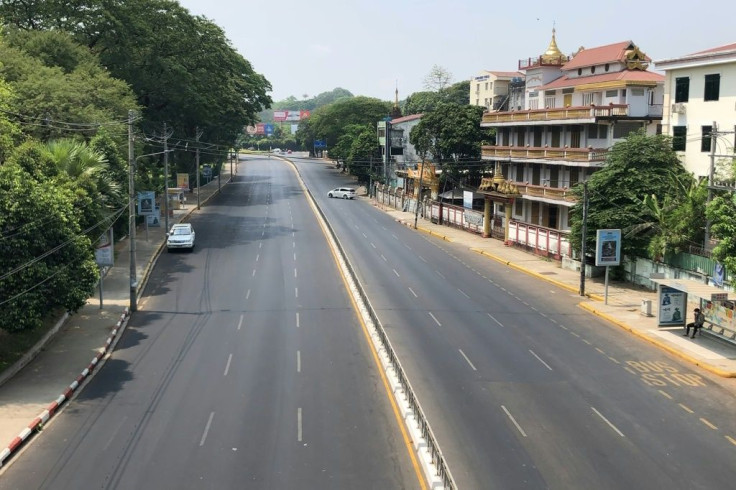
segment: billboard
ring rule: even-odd
[[[149,215],[154,212],[155,202],[155,191],[142,191],[137,193],[138,195],[138,215]]]
[[[280,110],[273,112],[273,120],[276,122],[283,122],[287,121],[292,122],[297,122],[301,120],[309,117],[310,113],[308,110]]]
[[[177,173],[177,187],[183,190],[189,191],[189,174],[187,173]]]
[[[287,120],[288,115],[290,111],[285,111],[281,110],[283,111],[274,111],[273,114],[273,120],[276,122],[281,122]]]
[[[258,135],[262,135],[266,134],[265,131],[265,123],[257,123],[256,126],[256,134]]]
[[[112,267],[114,264],[114,251],[113,231],[112,227],[100,236],[95,251],[95,260],[98,265]]]

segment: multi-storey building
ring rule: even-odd
[[[736,44],[730,44],[676,58],[656,61],[656,68],[665,70],[665,83],[663,131],[673,137],[673,147],[678,153],[687,169],[699,177],[708,176],[710,171],[711,133],[715,121],[718,132],[728,133],[728,136],[718,137],[716,141],[715,153],[719,155],[734,154],[736,144],[733,133],[736,127]]]
[[[524,75],[519,72],[512,72],[490,71],[485,70],[472,78],[470,82],[470,91],[469,100],[471,105],[482,106],[489,110],[496,110],[507,109],[512,106],[509,105],[509,96],[512,91],[512,86],[516,86],[523,85],[523,81]]]
[[[511,219],[525,224],[561,231],[569,230],[569,209],[575,202],[569,191],[574,185],[585,180],[603,165],[607,149],[633,131],[644,128],[648,134],[655,134],[661,126],[664,76],[647,70],[650,60],[631,40],[589,49],[581,49],[570,58],[559,51],[553,30],[552,39],[545,54],[519,62],[519,70],[525,72],[525,86],[521,110],[488,111],[484,114],[481,126],[496,129],[496,145],[482,147],[482,158],[496,163],[496,173],[519,190],[510,214]],[[502,203],[494,203],[493,215],[507,214],[501,212]]]

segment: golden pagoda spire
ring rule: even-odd
[[[556,42],[556,30],[553,26],[552,33],[552,38],[548,47],[544,54],[542,56],[542,62],[563,62],[567,61],[567,58],[559,49]]]

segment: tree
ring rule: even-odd
[[[692,178],[685,169],[672,149],[671,139],[664,135],[648,136],[642,130],[630,134],[626,139],[615,144],[608,152],[605,166],[593,174],[588,180],[589,200],[586,246],[586,253],[592,253],[597,229],[621,229],[625,232],[621,252],[631,257],[648,257],[652,233],[642,233],[642,224],[659,221],[652,210],[641,204],[645,196],[656,195],[660,205],[670,207],[682,201],[681,189],[676,182],[686,182]],[[571,227],[570,240],[573,247],[580,251],[582,218],[582,184],[572,189],[578,203],[571,209]],[[684,226],[691,230],[702,228],[702,216],[687,216]]]
[[[406,98],[402,112],[406,115],[427,113],[433,111],[436,107],[442,103],[442,98],[440,94],[436,92],[414,92]]]
[[[424,115],[416,126],[411,130],[410,141],[415,147],[418,154],[428,156],[443,169],[443,178],[451,180],[457,185],[460,181],[462,171],[468,168],[467,160],[480,160],[481,142],[490,136],[480,126],[483,108],[475,106],[445,103],[438,106],[435,110]]]
[[[727,270],[733,274],[736,270],[736,193],[732,192],[715,197],[707,206],[707,216],[712,222],[711,230],[712,237],[719,241],[713,250],[713,258],[724,264]]]
[[[442,92],[450,83],[452,79],[452,74],[444,68],[435,64],[430,71],[424,78],[424,88],[429,91]]]
[[[359,182],[367,184],[373,175],[373,162],[379,163],[380,159],[380,149],[375,131],[371,126],[366,125],[361,127],[359,132],[352,142],[348,156],[348,169],[350,173],[358,178]]]
[[[10,332],[38,327],[47,313],[59,307],[74,311],[81,307],[92,293],[98,274],[97,266],[94,262],[91,242],[81,231],[73,204],[74,198],[72,189],[37,181],[19,165],[10,162],[0,167],[0,255],[3,259],[0,265],[0,296],[4,313],[0,317],[0,328]]]

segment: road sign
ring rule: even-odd
[[[314,148],[325,148],[327,147],[326,142],[325,140],[315,140],[314,143]]]

